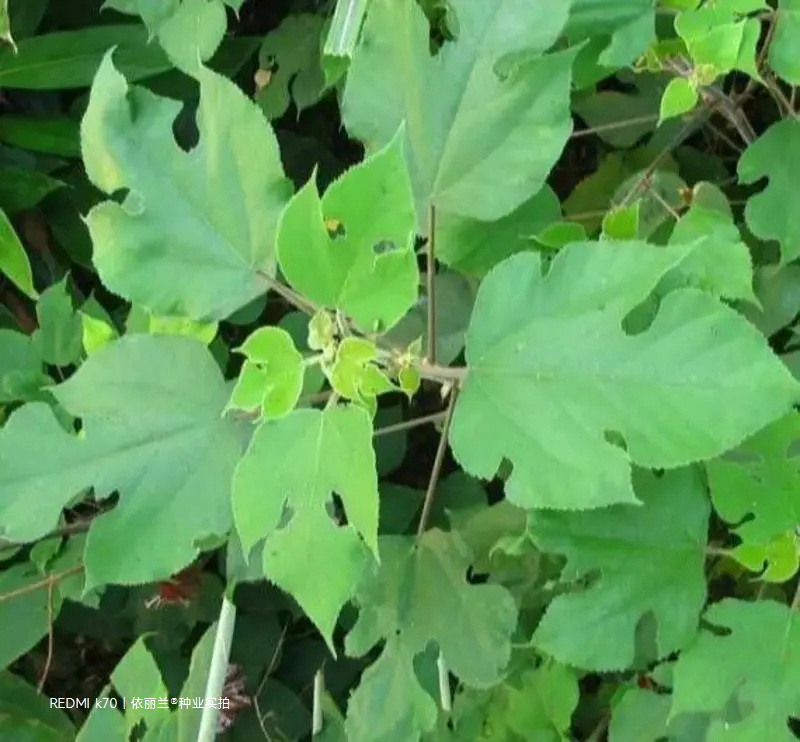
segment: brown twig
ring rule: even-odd
[[[449,431],[459,391],[457,386],[452,389],[438,446],[436,452],[424,500],[417,531],[417,539],[421,538],[426,529],[436,489],[440,476],[445,454],[447,448]]]
[[[265,272],[261,271],[257,271],[257,275],[267,283],[268,287],[281,296],[285,301],[301,311],[311,316],[315,314],[319,311],[320,307],[315,304]]]
[[[650,114],[630,118],[626,120],[597,126],[574,132],[569,139],[577,139],[588,136],[627,127],[658,120],[658,114]]]
[[[380,428],[374,431],[373,437],[378,437],[399,432],[421,426],[430,423],[435,423],[445,419],[447,414],[446,411],[431,414]]]
[[[30,593],[54,583],[59,582],[64,579],[83,570],[85,565],[80,564],[74,566],[59,573],[48,575],[46,578],[0,595],[0,603],[2,603],[23,595]]]

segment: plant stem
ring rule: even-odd
[[[467,372],[467,367],[450,367],[430,364],[423,360],[416,367],[422,378],[439,382],[452,382],[461,383],[466,378]]]
[[[54,592],[54,580],[51,578],[48,582],[47,588],[48,592],[47,597],[48,636],[46,661],[39,681],[37,687],[37,692],[41,694],[51,667],[54,651],[54,612],[53,608]]]
[[[311,316],[317,313],[320,308],[315,304],[265,272],[259,271],[256,274],[267,283],[268,287],[277,293],[290,304],[299,310]]]
[[[430,423],[435,423],[446,418],[447,412],[438,412],[380,428],[374,431],[373,437],[378,437],[399,432],[421,426]]]
[[[571,135],[570,139],[576,139],[608,131],[624,128],[635,125],[655,121],[659,118],[658,114],[651,114],[634,117],[623,121],[615,122],[585,129],[575,132]]]
[[[324,688],[324,677],[322,669],[318,669],[314,677],[312,709],[312,737],[321,733],[323,728],[323,717],[321,699]]]
[[[236,607],[224,593],[215,637],[212,659],[205,690],[205,698],[220,698],[224,687],[228,666],[232,639],[236,616]],[[219,708],[214,708],[215,704],[205,704],[203,709],[197,738],[197,742],[214,742],[217,736],[219,713]]]
[[[80,564],[69,568],[60,573],[52,574],[43,579],[0,595],[0,603],[2,603],[56,583],[66,578],[83,570],[85,565]]]
[[[449,677],[449,673],[443,656],[440,652],[437,658],[437,667],[439,684],[440,704],[443,711],[449,714],[452,710],[452,698]]]
[[[425,532],[442,467],[447,446],[449,430],[459,392],[458,387],[454,387],[451,392],[450,399],[445,418],[425,496],[417,532],[417,539],[420,539]]]
[[[427,347],[426,358],[431,365],[436,365],[436,292],[435,288],[436,266],[435,250],[436,246],[436,209],[432,204],[429,209],[429,234],[426,246],[426,264],[427,270],[426,274],[427,296]]]

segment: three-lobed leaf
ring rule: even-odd
[[[0,526],[6,539],[23,542],[37,539],[56,526],[61,510],[78,495],[92,487],[97,500],[119,491],[121,501],[110,511],[94,521],[88,535],[85,553],[87,584],[136,583],[164,579],[187,565],[198,553],[202,539],[227,533],[231,525],[230,493],[233,470],[242,450],[239,427],[221,418],[228,396],[218,368],[202,343],[187,337],[134,335],[113,342],[96,351],[69,380],[51,390],[60,405],[80,422],[80,433],[65,429],[44,402],[29,403],[14,412],[0,433]]]
[[[545,274],[538,254],[519,254],[498,265],[481,284],[466,340],[467,375],[453,417],[450,440],[456,459],[472,475],[492,479],[505,457],[514,467],[505,489],[512,502],[525,507],[583,508],[635,501],[630,479],[631,462],[649,467],[674,467],[718,455],[784,413],[797,401],[800,387],[768,347],[763,337],[738,314],[698,289],[682,288],[669,292],[662,299],[652,323],[635,333],[625,328],[625,319],[687,255],[686,247],[656,248],[640,242],[575,243],[561,251]]]
[[[197,120],[199,143],[186,153],[175,140],[172,127],[181,104],[158,96],[143,88],[130,88],[107,54],[95,78],[81,129],[82,153],[89,179],[106,194],[128,193],[122,203],[109,200],[94,207],[86,218],[94,246],[94,260],[101,279],[108,288],[158,314],[185,316],[194,319],[223,319],[266,291],[275,268],[274,244],[278,219],[291,191],[284,176],[275,136],[260,111],[232,82],[206,69],[199,70],[200,98]]]
[[[567,4],[533,0],[500,0],[491,3],[457,0],[451,4],[457,20],[456,40],[446,42],[433,58],[430,53],[428,21],[415,0],[375,0],[369,7],[360,42],[349,70],[342,105],[342,115],[348,131],[372,152],[389,142],[404,120],[406,149],[420,223],[427,226],[429,205],[446,212],[489,221],[504,216],[539,191],[573,129],[568,107],[573,50],[541,56],[557,39],[567,19]]]
[[[236,468],[233,486],[233,507],[235,524],[246,555],[259,542],[264,540],[263,559],[265,576],[295,598],[332,648],[332,634],[340,610],[352,595],[359,576],[368,558],[367,548],[377,555],[378,493],[371,420],[364,409],[352,407],[331,407],[323,411],[311,409],[296,410],[282,419],[262,423],[254,434],[246,453]],[[331,506],[334,492],[342,502],[348,525],[339,525]]]

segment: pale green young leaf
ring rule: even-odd
[[[360,43],[350,67],[342,105],[343,118],[348,131],[372,152],[388,143],[405,120],[406,150],[422,231],[426,231],[430,204],[441,212],[490,221],[505,216],[539,191],[561,152],[573,127],[568,109],[573,50],[538,57],[556,41],[567,19],[567,4],[508,0],[487,3],[457,0],[450,4],[457,20],[457,39],[446,43],[434,58],[430,55],[428,22],[415,0],[381,1],[370,4]],[[502,61],[519,57],[513,69],[500,70]]]
[[[352,336],[343,339],[338,347],[335,360],[328,374],[334,392],[346,399],[362,404],[373,416],[376,410],[376,398],[381,394],[396,391],[395,386],[375,362],[377,358],[377,348],[373,342],[364,338]]]
[[[207,70],[199,71],[200,105],[198,112],[199,144],[188,153],[180,150],[171,130],[181,104],[156,96],[143,88],[130,88],[107,55],[96,77],[81,129],[83,158],[89,178],[108,195],[127,188],[128,194],[122,204],[109,200],[93,208],[86,218],[95,248],[94,260],[101,278],[108,288],[157,314],[195,319],[223,319],[266,291],[275,268],[274,244],[278,218],[291,190],[284,176],[275,137],[260,111],[232,82]]]
[[[365,330],[385,330],[393,326],[410,307],[417,297],[419,276],[414,248],[415,221],[413,200],[403,155],[403,138],[401,129],[389,145],[346,172],[330,186],[320,200],[313,177],[292,199],[281,217],[278,238],[278,256],[282,272],[293,287],[309,299],[325,307],[340,309],[350,316]]]
[[[327,89],[321,65],[322,60],[321,41],[324,20],[320,15],[306,14],[287,15],[279,27],[265,36],[259,51],[259,69],[269,73],[268,82],[257,90],[256,99],[268,118],[275,119],[283,115],[289,107],[291,100],[295,103],[298,113],[317,102]]]
[[[791,579],[797,572],[800,565],[800,538],[795,527],[778,535],[763,543],[742,543],[727,552],[730,556],[750,571],[758,573],[758,579],[764,582],[782,583]]]
[[[745,218],[748,226],[757,237],[766,240],[777,240],[780,244],[782,260],[787,263],[800,256],[800,222],[787,204],[798,192],[795,162],[800,155],[800,122],[792,118],[786,118],[771,125],[744,153],[739,160],[737,168],[740,183],[751,184],[765,177],[769,179],[768,185],[759,193],[749,199],[745,211]]]
[[[800,386],[770,350],[764,338],[737,313],[697,289],[678,289],[664,296],[651,326],[629,335],[622,324],[627,315],[649,297],[662,278],[686,256],[685,247],[657,248],[641,242],[573,243],[558,254],[545,275],[538,254],[518,254],[494,269],[482,283],[467,336],[466,355],[468,370],[451,426],[450,441],[456,458],[470,474],[492,479],[506,457],[514,467],[505,487],[509,500],[524,507],[585,508],[635,500],[630,481],[630,464],[671,468],[718,455],[787,411],[798,398]]]
[[[76,312],[66,286],[67,278],[46,289],[40,296],[36,308],[39,329],[33,334],[33,342],[44,361],[49,364],[62,367],[76,363],[80,357],[82,349],[82,323],[80,314]]]
[[[421,686],[414,670],[414,661],[432,642],[439,649],[449,670],[470,688],[488,688],[499,681],[510,657],[510,639],[517,621],[517,610],[511,595],[500,585],[471,585],[465,579],[471,556],[459,536],[434,529],[429,531],[416,543],[408,537],[390,536],[381,539],[381,565],[372,564],[359,583],[356,598],[360,611],[358,619],[345,640],[348,654],[361,657],[383,638],[387,640],[381,655],[365,672],[350,699],[347,717],[348,738],[354,742],[403,742],[419,739],[420,733],[431,730],[436,720],[436,702]]]
[[[679,14],[675,20],[675,28],[680,37],[685,41],[695,66],[703,66],[712,71],[714,77],[737,69],[756,79],[761,79],[756,64],[756,56],[761,27],[760,20],[747,16],[769,7],[764,0],[717,0],[713,3],[706,3],[702,6]]]
[[[728,598],[710,607],[703,617],[710,625],[727,630],[725,634],[705,630],[680,656],[675,667],[672,716],[687,712],[723,712],[732,700],[736,700],[742,716],[712,722],[707,739],[711,742],[750,742],[754,740],[769,740],[773,742],[792,742],[797,739],[789,728],[788,718],[800,716],[800,624],[791,608],[769,600],[749,603]]]
[[[93,354],[69,380],[52,390],[64,410],[81,420],[81,431],[77,436],[60,426],[52,411],[43,403],[31,403],[15,411],[0,433],[0,524],[5,538],[21,542],[35,540],[56,526],[61,509],[83,490],[93,487],[96,498],[106,497],[118,489],[121,500],[112,511],[95,520],[87,538],[85,560],[88,585],[144,582],[167,578],[195,559],[202,538],[226,533],[231,525],[230,484],[235,464],[242,452],[239,427],[221,417],[228,395],[218,368],[202,343],[186,337],[135,335],[111,343]]]
[[[37,293],[33,285],[31,266],[24,248],[5,213],[0,208],[0,272],[10,279],[23,293],[32,298],[37,298]]]
[[[761,570],[765,561],[770,567],[777,558],[779,563],[789,558],[789,569],[792,563],[793,531],[800,522],[800,451],[796,448],[800,442],[800,413],[791,412],[784,417],[760,431],[728,455],[709,461],[706,465],[712,499],[719,515],[733,527],[745,550],[740,552],[741,560]],[[765,560],[759,564],[752,564],[759,554],[752,550],[759,547]],[[785,575],[786,568],[778,571]]]
[[[692,248],[685,258],[666,280],[668,286],[688,285],[697,287],[722,298],[758,304],[753,288],[753,265],[750,252],[731,216],[724,212],[694,205],[677,222],[670,238],[671,245],[692,244]]]
[[[800,85],[800,56],[798,52],[798,38],[800,38],[800,0],[780,0],[772,38],[769,48],[768,61],[773,70],[785,81],[791,85]]]
[[[370,417],[364,410],[356,407],[335,407],[322,411],[310,409],[297,410],[278,421],[266,421],[256,430],[247,452],[236,469],[233,486],[234,520],[246,554],[260,541],[266,539],[263,551],[265,576],[293,596],[332,647],[332,633],[340,610],[352,595],[359,575],[369,557],[364,543],[377,557],[378,494]],[[340,527],[329,510],[334,492],[341,498],[348,524]]]
[[[640,202],[638,201],[630,205],[615,208],[608,212],[603,219],[602,228],[602,238],[613,240],[629,240],[637,238],[639,232]]]
[[[533,637],[534,645],[559,661],[588,670],[605,671],[628,668],[634,661],[635,631],[644,614],[652,612],[657,624],[656,646],[660,658],[683,647],[694,635],[706,595],[704,568],[709,509],[700,472],[692,467],[659,476],[637,469],[634,488],[643,505],[620,505],[588,512],[533,511],[529,517],[529,534],[541,550],[567,556],[564,578],[575,581],[597,571],[600,577],[587,588],[556,597],[548,607]],[[602,641],[586,641],[587,636],[602,637]]]
[[[275,327],[262,327],[251,334],[239,350],[247,357],[227,407],[254,412],[258,410],[267,419],[283,417],[295,407],[302,391],[305,368],[302,355],[298,352],[290,335],[285,330]]]
[[[511,255],[534,247],[533,238],[546,227],[561,218],[561,209],[557,196],[549,186],[544,186],[541,191],[506,216],[495,221],[487,222],[446,213],[438,216],[436,226],[436,258],[460,273],[481,277],[493,267]]]
[[[694,109],[699,99],[697,90],[690,80],[682,77],[676,77],[671,80],[664,91],[660,106],[659,119],[659,124],[668,119],[680,116]]]
[[[50,383],[50,378],[42,372],[43,360],[39,349],[30,336],[9,330],[0,329],[0,404],[27,398],[34,394],[43,386]]]

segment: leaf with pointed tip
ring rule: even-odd
[[[787,263],[800,256],[800,221],[796,219],[793,210],[786,207],[787,201],[793,199],[798,192],[796,166],[800,152],[800,122],[790,117],[773,124],[754,142],[747,149],[739,160],[737,166],[740,183],[750,184],[766,177],[769,181],[767,187],[748,200],[745,210],[745,219],[748,226],[757,237],[766,240],[777,240],[780,244],[782,260]]]
[[[313,177],[292,199],[281,218],[278,237],[278,254],[281,270],[290,284],[307,298],[325,307],[341,309],[366,330],[386,330],[395,324],[412,305],[417,295],[419,278],[414,245],[415,228],[413,198],[403,157],[402,129],[389,145],[346,172],[330,186],[320,200]]]
[[[403,120],[405,124],[406,151],[417,204],[419,224],[427,225],[429,205],[440,211],[490,221],[508,214],[542,188],[572,129],[568,100],[574,51],[539,56],[556,41],[567,19],[567,4],[533,0],[498,0],[494,2],[455,0],[450,4],[457,18],[457,40],[446,43],[434,58],[429,53],[429,28],[424,13],[414,0],[383,1],[371,3],[360,41],[349,70],[342,105],[343,118],[348,131],[372,152],[391,140]],[[509,69],[505,62],[516,57],[522,60]]]
[[[79,435],[65,431],[47,405],[33,402],[15,411],[0,432],[0,526],[6,539],[23,542],[35,540],[56,526],[61,509],[83,490],[92,487],[98,500],[119,490],[121,499],[112,511],[94,520],[88,535],[85,554],[87,584],[136,583],[165,579],[187,565],[197,556],[201,539],[226,533],[231,526],[230,482],[242,449],[239,427],[221,417],[228,396],[218,368],[203,343],[186,337],[135,335],[116,340],[95,352],[70,379],[52,390],[64,410],[82,421]]]
[[[639,620],[650,611],[657,621],[657,647],[659,658],[683,647],[693,637],[706,596],[704,567],[709,508],[700,472],[693,467],[664,474],[661,478],[640,469],[635,474],[636,492],[643,505],[620,505],[588,512],[533,511],[529,517],[529,534],[539,548],[547,552],[563,554],[567,557],[564,577],[578,580],[597,570],[601,576],[586,589],[554,598],[532,637],[536,646],[559,661],[588,670],[607,671],[629,668],[634,659],[634,637]],[[602,641],[586,642],[588,635],[602,636]]]
[[[332,648],[332,634],[340,609],[350,598],[368,555],[361,538],[377,557],[378,494],[371,421],[367,413],[359,407],[334,407],[323,411],[308,409],[297,410],[281,420],[263,422],[253,436],[249,448],[236,469],[233,486],[233,507],[235,524],[246,554],[260,541],[266,539],[263,551],[265,575],[295,598]],[[348,525],[338,526],[329,510],[334,492],[342,501]]]
[[[693,205],[677,222],[670,238],[670,244],[675,245],[694,243],[694,247],[681,263],[665,281],[672,286],[684,285],[695,286],[722,298],[745,301],[758,305],[753,289],[753,265],[751,255],[730,215],[720,211]]]
[[[32,337],[33,343],[46,363],[61,367],[72,365],[80,359],[82,348],[82,324],[80,315],[76,312],[67,289],[66,278],[42,292],[36,306],[36,311],[39,327]]]
[[[414,671],[414,661],[432,642],[438,647],[449,670],[470,688],[487,688],[498,682],[510,656],[510,640],[517,621],[517,609],[511,595],[500,585],[472,585],[465,580],[471,556],[458,536],[434,529],[427,532],[417,543],[408,537],[388,536],[381,539],[381,565],[373,565],[359,584],[355,598],[360,607],[360,616],[345,640],[348,655],[360,656],[370,651],[381,638],[387,638],[381,657],[365,672],[350,700],[347,719],[348,739],[354,741],[417,739],[420,733],[431,729],[435,721],[435,702],[419,684]],[[380,707],[384,712],[378,716],[374,710]]]
[[[623,320],[650,295],[664,275],[685,257],[686,247],[657,248],[641,242],[574,243],[558,254],[544,275],[538,254],[518,254],[495,268],[481,285],[466,340],[467,375],[456,406],[450,436],[453,452],[465,470],[476,476],[492,479],[505,457],[514,467],[506,486],[507,497],[522,507],[585,508],[635,501],[630,481],[630,464],[671,468],[718,455],[787,411],[800,396],[800,386],[770,350],[763,337],[746,320],[714,298],[695,289],[678,289],[664,296],[652,324],[633,335],[626,331]]]
[[[33,285],[31,266],[24,248],[4,211],[0,208],[0,272],[6,276],[24,293],[31,298],[37,298],[37,293]]]
[[[110,289],[158,314],[203,319],[223,319],[266,291],[275,268],[274,243],[278,218],[291,190],[282,169],[277,142],[259,109],[230,81],[206,69],[199,71],[200,101],[198,113],[199,143],[189,152],[181,151],[171,130],[181,105],[138,87],[130,88],[107,55],[97,73],[81,128],[83,159],[92,183],[109,195],[126,189],[127,195],[121,204],[108,200],[94,207],[86,218],[95,248],[94,258],[101,280]]]
[[[259,411],[266,419],[284,417],[295,407],[302,391],[305,368],[303,358],[296,348],[289,333],[282,329],[268,326],[260,328],[251,334],[239,350],[247,357],[231,397],[228,407],[250,411]]]
[[[733,719],[715,720],[706,739],[710,742],[750,742],[756,740],[768,740],[772,742],[792,742],[797,739],[788,726],[789,717],[800,717],[800,624],[795,613],[790,607],[768,600],[747,603],[727,598],[710,607],[703,618],[712,626],[724,628],[727,633],[704,631],[680,656],[675,667],[672,716],[686,712],[723,712],[734,698],[742,714]]]

